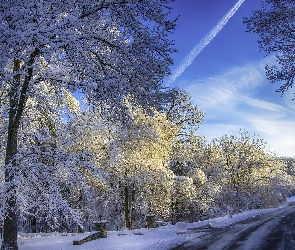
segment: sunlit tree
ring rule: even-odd
[[[165,115],[154,110],[153,116],[148,115],[138,108],[132,111],[134,121],[125,129],[118,131],[117,135],[111,146],[112,151],[110,161],[110,167],[108,171],[111,175],[111,182],[113,182],[113,187],[117,189],[121,194],[121,200],[123,207],[120,211],[124,213],[125,227],[129,229],[133,228],[135,222],[136,212],[141,218],[141,223],[145,214],[151,212],[157,214],[162,217],[168,217],[170,206],[171,189],[173,174],[168,167],[168,162],[174,137],[177,132],[177,126],[166,119]],[[139,207],[141,211],[137,211]]]
[[[221,180],[219,198],[216,199],[217,203],[219,199],[220,208],[225,211],[230,208],[236,211],[251,209],[261,207],[268,207],[279,204],[290,190],[290,179],[287,174],[285,167],[277,161],[275,156],[266,150],[266,142],[258,137],[249,135],[248,132],[241,130],[238,135],[233,134],[229,135],[225,135],[219,139],[214,140],[213,143],[220,152],[218,161],[215,167],[220,172],[218,175]]]

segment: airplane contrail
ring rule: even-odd
[[[168,82],[168,85],[172,84],[185,70],[193,61],[198,54],[204,49],[219,32],[226,24],[229,20],[235,13],[238,10],[245,0],[239,0],[226,14],[209,33],[206,34],[193,48],[180,64],[170,78]]]

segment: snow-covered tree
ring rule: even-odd
[[[215,200],[221,210],[225,211],[229,208],[237,211],[251,209],[259,207],[267,207],[278,204],[286,195],[290,190],[291,185],[290,178],[287,174],[285,167],[276,160],[276,157],[266,150],[266,142],[258,137],[249,135],[248,132],[241,130],[238,135],[233,134],[229,135],[225,135],[219,139],[213,141],[214,146],[220,151],[217,155],[220,159],[216,163],[215,168],[218,168],[220,181],[220,191]]]
[[[88,100],[94,107],[99,99],[108,102],[109,106],[119,114],[125,116],[122,101],[128,95],[132,95],[132,101],[141,103],[145,107],[152,105],[158,100],[161,89],[160,82],[167,73],[172,62],[169,54],[174,51],[168,38],[168,33],[174,29],[174,23],[166,19],[170,10],[167,6],[171,0],[126,0],[94,1],[90,0],[66,1],[49,0],[49,1],[27,0],[23,1],[0,1],[0,49],[1,53],[0,66],[0,90],[7,94],[8,102],[8,119],[5,162],[5,206],[4,231],[2,249],[17,249],[17,187],[16,177],[22,173],[23,163],[18,161],[18,140],[19,130],[28,98],[40,98],[45,102],[49,101],[48,97],[40,95],[40,87],[43,82],[53,87],[56,92],[64,90],[83,92]]]
[[[197,107],[197,106],[193,104],[191,97],[188,93],[180,89],[174,89],[173,92],[174,92],[170,101],[167,105],[165,113],[166,113],[167,119],[177,125],[179,128],[177,135],[175,137],[173,145],[173,150],[170,159],[170,168],[178,175],[185,175],[195,164],[194,159],[199,152],[200,147],[202,147],[204,143],[204,138],[198,135],[197,131],[199,127],[202,122],[204,116],[204,112]]]
[[[279,81],[283,83],[277,91],[283,93],[293,86],[295,74],[294,46],[295,42],[294,32],[295,14],[294,16],[295,8],[295,2],[292,0],[263,0],[262,9],[254,11],[251,17],[245,18],[244,22],[247,26],[247,31],[258,34],[259,38],[258,40],[261,50],[265,52],[267,55],[275,53],[279,66],[266,66],[266,71],[267,77],[271,82],[275,82]]]
[[[191,97],[188,93],[181,89],[172,89],[172,97],[166,108],[166,112],[167,119],[175,124],[180,127],[179,135],[183,135],[186,130],[192,131],[196,131],[199,127],[202,122],[204,116],[204,112],[198,108],[193,103]]]
[[[120,192],[120,201],[122,205],[121,208],[117,208],[118,216],[124,212],[124,220],[126,228],[131,229],[135,225],[142,225],[145,214],[150,212],[162,217],[167,218],[169,215],[172,182],[173,174],[168,167],[168,162],[174,137],[177,132],[177,126],[167,120],[165,114],[155,111],[152,117],[139,108],[132,109],[133,118],[133,122],[128,125],[127,129],[123,129],[119,130],[111,146],[111,150],[110,165],[108,170],[113,191]]]
[[[68,92],[65,98],[65,92],[56,93],[50,86],[42,83],[39,95],[47,96],[49,102],[44,102],[39,98],[28,98],[24,114],[19,131],[18,142],[19,148],[17,156],[19,162],[23,163],[22,171],[16,178],[17,182],[18,204],[18,217],[21,218],[19,225],[22,230],[30,230],[29,226],[30,218],[39,224],[33,230],[59,230],[63,229],[72,230],[83,221],[78,218],[81,214],[74,211],[74,195],[67,197],[78,187],[89,195],[88,187],[85,184],[85,177],[84,172],[97,172],[95,167],[92,155],[86,149],[75,152],[69,150],[72,141],[75,140],[79,133],[74,137],[70,132],[67,125],[64,121],[65,115],[70,116],[70,113],[77,112],[77,102]],[[7,121],[7,117],[3,116],[3,121]],[[5,215],[5,211],[1,210],[1,215]],[[6,139],[5,136],[3,145],[5,145]],[[97,178],[99,174],[93,174]],[[81,167],[84,170],[82,174]]]
[[[295,158],[289,157],[280,157],[280,159],[285,165],[286,163],[287,169],[287,173],[290,175],[295,177]]]

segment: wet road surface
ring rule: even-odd
[[[184,244],[173,249],[174,250],[236,250],[236,249],[243,250],[295,250],[295,204],[267,214],[257,216],[226,228],[220,229],[213,229],[207,233]]]

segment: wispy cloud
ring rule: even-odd
[[[242,67],[236,67],[221,75],[197,80],[189,84],[185,88],[192,96],[196,104],[206,113],[205,118],[205,122],[200,129],[200,134],[204,135],[209,139],[220,136],[225,133],[238,132],[240,128],[245,129],[252,133],[259,135],[267,141],[271,150],[276,151],[279,155],[290,156],[295,156],[295,106],[289,95],[281,98],[279,94],[274,92],[275,88],[265,78],[264,66],[267,60],[272,60],[272,58],[255,63],[246,65]]]
[[[295,113],[291,110],[290,109],[278,104],[270,102],[257,99],[249,97],[244,95],[240,95],[239,101],[244,103],[245,104],[253,107],[257,109],[263,109],[276,112],[289,113]]]
[[[250,64],[243,67],[238,67],[234,68],[227,72],[223,74],[212,77],[208,77],[203,79],[198,79],[190,83],[186,83],[185,89],[192,94],[196,104],[201,108],[208,112],[211,108],[215,110],[220,109],[226,110],[231,112],[234,107],[240,103],[240,97],[251,91],[261,85],[265,77],[263,71],[263,65],[250,65]]]

